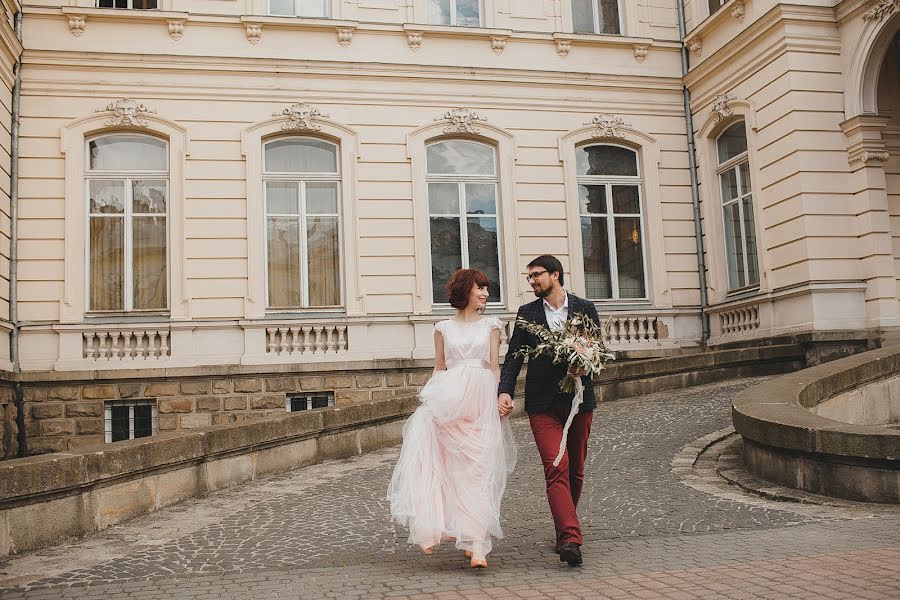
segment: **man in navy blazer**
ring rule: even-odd
[[[553,364],[550,357],[542,355],[530,359],[525,382],[525,408],[543,465],[548,499],[556,531],[556,548],[561,560],[574,567],[582,563],[581,547],[583,540],[580,524],[576,511],[583,484],[589,434],[596,400],[591,379],[582,372],[572,372],[581,376],[584,387],[583,403],[569,428],[566,451],[558,466],[553,466],[562,438],[563,429],[571,408],[573,394],[560,392],[558,385],[567,373],[567,364]],[[560,261],[552,255],[541,255],[527,265],[527,279],[538,299],[519,308],[517,317],[557,330],[567,318],[579,314],[599,324],[599,317],[593,303],[575,296],[564,289],[564,274]],[[533,335],[516,326],[510,340],[499,383],[499,404],[502,415],[512,411],[516,381],[525,358],[516,354],[523,346],[536,346],[539,340]]]

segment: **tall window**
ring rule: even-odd
[[[427,23],[432,24],[440,24],[458,26],[481,27],[481,0],[427,0]]]
[[[759,274],[751,184],[746,131],[744,122],[739,122],[732,125],[717,138],[718,170],[724,218],[724,226],[729,284],[731,290],[759,285]]]
[[[482,270],[490,278],[489,302],[501,302],[497,194],[498,182],[494,148],[482,143],[464,140],[446,140],[429,144],[426,149],[428,200],[429,204],[433,297],[434,303],[446,303],[445,283],[457,268],[470,268]]]
[[[576,150],[576,162],[587,297],[593,299],[642,299],[647,297],[644,262],[641,180],[638,165],[637,152],[620,146],[602,144],[581,147]]]
[[[150,136],[130,134],[112,134],[88,141],[88,163],[86,173],[88,224],[89,311],[157,311],[167,308],[167,219],[168,183],[167,142]]]
[[[329,15],[329,8],[330,0],[269,0],[269,14],[279,16],[295,16],[311,18],[327,18]]]
[[[709,14],[711,15],[715,13],[719,8],[725,4],[729,0],[708,0]]]
[[[338,145],[324,140],[298,137],[278,139],[264,144],[263,184],[266,218],[268,303],[270,308],[336,307],[341,304],[340,247],[340,203]]]
[[[575,33],[612,34],[621,34],[618,0],[572,0],[573,27]]]
[[[135,9],[157,9],[158,5],[157,0],[97,0],[97,6],[101,8],[112,8]]]

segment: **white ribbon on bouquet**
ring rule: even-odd
[[[553,466],[558,466],[566,450],[567,442],[568,432],[575,416],[579,411],[579,407],[583,402],[584,386],[580,377],[575,377],[575,390],[570,411],[564,427],[560,444],[558,454],[553,463]]]

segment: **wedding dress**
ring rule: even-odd
[[[476,322],[466,323],[451,319],[438,322],[434,328],[442,334],[447,370],[436,372],[419,393],[421,404],[404,425],[402,449],[388,489],[391,514],[394,520],[409,529],[408,542],[426,549],[445,541],[455,540],[456,547],[482,557],[492,549],[491,537],[503,538],[500,522],[500,507],[508,474],[512,472],[516,459],[516,451],[508,419],[498,417],[497,379],[490,369],[490,339],[492,330],[502,327],[498,318],[485,317]]]

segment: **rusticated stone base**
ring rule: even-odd
[[[13,458],[17,456],[18,448],[18,427],[16,421],[17,410],[14,401],[14,392],[12,386],[0,386],[0,459]]]
[[[784,450],[761,445],[744,437],[743,446],[744,461],[748,470],[758,477],[784,486],[817,494],[858,501],[884,503],[900,503],[900,466],[899,461],[852,459],[821,454],[809,454]]]

